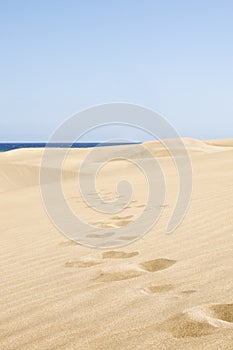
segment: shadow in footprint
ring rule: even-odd
[[[189,316],[182,314],[181,314],[169,319],[158,326],[158,329],[172,334],[174,338],[186,338],[191,337],[195,338],[212,334],[216,332],[216,328],[210,325],[208,322],[192,320]]]
[[[154,272],[158,271],[163,270],[171,266],[177,262],[175,260],[171,260],[162,258],[161,259],[157,259],[148,261],[141,263],[140,264],[141,268],[149,272]]]
[[[95,279],[101,282],[110,282],[126,280],[138,277],[142,275],[142,273],[138,271],[133,270],[130,270],[126,271],[117,272],[107,273],[102,273]]]
[[[106,232],[108,233],[100,234],[89,234],[85,237],[90,238],[105,238],[110,237],[114,235],[114,233],[110,232]]]
[[[196,292],[196,290],[184,290],[179,293],[186,295],[190,295]]]
[[[71,246],[80,245],[80,244],[74,241],[70,240],[68,241],[61,242],[60,241],[59,246]]]
[[[174,287],[170,284],[166,284],[168,285],[153,285],[148,287],[144,289],[145,291],[145,292],[154,294],[155,293],[163,293],[168,292],[174,289]]]
[[[158,330],[168,332],[172,334],[174,338],[179,338],[198,337],[210,335],[216,332],[217,329],[206,321],[199,321],[191,319],[188,315],[182,314],[181,314],[169,319],[158,326]]]
[[[107,259],[124,259],[131,258],[138,255],[140,253],[136,252],[129,252],[129,253],[121,251],[106,251],[108,252],[103,252],[102,254],[102,258]]]
[[[111,218],[114,220],[122,220],[129,219],[133,217],[133,215],[129,215],[127,216],[121,216],[123,217],[119,216],[115,216]]]
[[[129,220],[119,220],[121,221],[116,221],[115,224],[117,227],[122,227],[127,225],[132,222]]]
[[[214,305],[209,308],[211,311],[214,317],[221,320],[226,322],[233,323],[233,304],[217,304],[219,305]]]
[[[67,267],[73,267],[86,268],[102,264],[102,262],[92,261],[68,261],[70,262],[66,262],[64,266]]]
[[[100,228],[115,228],[115,226],[110,223],[105,223],[107,222],[98,221],[100,222],[94,222],[90,223],[90,225]]]
[[[123,236],[119,237],[120,240],[124,240],[129,241],[133,240],[138,239],[138,236]]]

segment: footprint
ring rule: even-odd
[[[179,293],[183,294],[188,295],[192,294],[196,292],[196,290],[184,290]]]
[[[102,258],[107,259],[105,258],[110,259],[108,258],[113,259],[121,259],[130,258],[138,255],[140,253],[136,252],[129,252],[129,253],[121,251],[106,251],[108,252],[103,252],[102,254]]]
[[[132,220],[125,220],[113,219],[113,218],[111,219],[115,221],[113,222],[107,222],[109,223],[98,221],[100,222],[93,222],[89,224],[93,226],[95,226],[93,227],[104,228],[113,228],[120,227],[128,225],[131,221]]]
[[[102,264],[102,262],[92,261],[68,261],[70,262],[66,262],[64,266],[67,267],[75,267],[86,268],[94,266],[101,264]]]
[[[128,225],[131,221],[129,220],[121,220],[117,222],[114,224],[118,227],[120,227]]]
[[[80,245],[78,242],[70,240],[66,241],[64,241],[59,243],[59,246],[71,246]]]
[[[167,332],[172,334],[174,338],[179,338],[198,337],[210,335],[216,332],[217,329],[206,321],[201,321],[195,320],[189,317],[188,315],[184,314],[181,314],[169,319],[158,326],[158,330]]]
[[[196,321],[207,322],[216,329],[225,328],[233,329],[233,304],[212,304],[210,305],[202,305],[194,307],[186,311],[187,316]]]
[[[110,232],[106,232],[108,233],[100,234],[89,234],[85,236],[88,238],[103,238],[110,237],[114,235],[114,233]]]
[[[165,285],[167,284],[164,285],[153,285],[148,287],[144,289],[145,292],[154,294],[155,293],[162,293],[171,291],[171,290],[175,288],[170,284]]]
[[[213,305],[209,308],[212,313],[213,317],[217,318],[218,319],[229,323],[233,323],[233,304],[220,304],[216,305]]]
[[[133,217],[133,215],[129,215],[127,216],[122,217],[120,216],[115,216],[110,219],[117,220],[129,219]]]
[[[115,228],[115,226],[111,225],[113,224],[103,222],[99,221],[101,222],[94,222],[90,223],[91,225],[101,228]]]
[[[126,280],[138,277],[142,275],[141,271],[129,270],[127,271],[116,272],[108,273],[102,273],[95,279],[101,282],[110,282]]]
[[[129,241],[134,240],[138,238],[138,236],[120,236],[122,237],[118,237],[120,238],[118,239],[125,240]]]
[[[149,272],[154,272],[158,271],[163,270],[171,266],[177,262],[175,260],[171,260],[162,258],[161,259],[157,259],[148,261],[141,263],[140,264],[141,267],[145,270]]]

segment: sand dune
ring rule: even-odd
[[[193,171],[193,191],[191,203],[185,219],[172,235],[166,235],[165,229],[174,206],[178,189],[177,172],[168,152],[158,141],[148,142],[144,145],[154,156],[158,157],[165,176],[167,192],[165,202],[161,206],[162,214],[156,225],[142,238],[121,248],[100,250],[86,247],[68,239],[57,230],[47,216],[42,203],[39,184],[40,165],[43,149],[22,149],[0,154],[0,216],[0,241],[1,245],[0,280],[1,305],[0,312],[0,350],[65,349],[100,350],[130,350],[134,349],[151,350],[232,350],[233,345],[233,265],[232,261],[233,225],[232,213],[233,193],[233,139],[205,141],[185,138],[184,143],[191,159]],[[73,211],[92,226],[88,235],[90,240],[111,239],[112,233],[134,221],[146,207],[146,193],[144,179],[132,164],[119,159],[110,163],[100,174],[96,184],[99,195],[108,202],[117,198],[116,183],[123,177],[133,182],[133,198],[121,212],[114,214],[96,213],[84,202],[76,186],[77,173],[82,161],[88,154],[88,150],[71,149],[64,164],[63,175],[65,197]],[[111,154],[118,154],[120,149],[125,156],[129,154],[136,160],[145,154],[130,144],[117,149],[111,146]],[[130,231],[120,239],[128,244],[135,235],[135,231]],[[107,150],[100,148],[97,163],[105,159]],[[110,231],[101,236],[94,228],[106,228]],[[50,181],[53,181],[54,168],[47,168]],[[184,152],[174,147],[176,154],[183,157]]]
[[[211,140],[205,141],[206,144],[215,146],[228,147],[233,147],[233,139],[218,139],[214,140]]]

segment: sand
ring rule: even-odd
[[[167,192],[166,200],[161,217],[157,223],[145,236],[131,244],[120,248],[103,250],[85,247],[66,238],[50,221],[44,209],[40,193],[39,178],[40,165],[43,149],[21,149],[0,154],[0,250],[0,285],[0,350],[62,349],[71,350],[130,350],[134,349],[151,350],[233,350],[233,218],[232,214],[233,192],[233,139],[204,141],[191,139],[183,139],[191,157],[193,172],[193,190],[191,202],[186,217],[174,233],[168,235],[165,231],[178,192],[176,170],[168,154],[158,142],[150,142],[145,145],[160,161],[166,177]],[[94,214],[82,200],[74,185],[74,171],[89,151],[72,149],[65,163],[64,188],[69,204],[85,221],[98,228],[117,228],[127,225],[137,217],[145,206],[146,192],[141,175],[135,173],[133,165],[128,165],[120,160],[111,162],[101,174],[96,188],[104,200],[114,200],[116,182],[122,174],[135,182],[133,199],[126,209],[115,215]],[[129,237],[123,237],[127,242],[134,236],[134,232],[129,232]],[[89,238],[95,240],[95,231]]]

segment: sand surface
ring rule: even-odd
[[[232,214],[233,192],[233,139],[204,141],[189,139],[183,139],[191,157],[193,172],[193,192],[188,212],[182,224],[170,235],[165,234],[165,230],[177,196],[178,184],[176,169],[169,155],[158,142],[148,142],[145,146],[159,159],[166,178],[167,192],[162,214],[158,222],[145,236],[133,243],[122,248],[101,250],[82,246],[66,238],[54,226],[45,212],[40,194],[39,173],[43,149],[21,149],[0,154],[0,277],[0,350],[41,350],[45,349],[88,350],[130,350],[134,349],[153,350],[233,350],[233,218]],[[106,200],[113,200],[116,196],[115,185],[123,175],[134,182],[133,198],[128,207],[115,215],[106,215],[93,212],[82,199],[80,193],[75,187],[75,173],[81,161],[89,151],[72,149],[64,164],[64,191],[72,210],[93,226],[99,228],[113,227],[117,229],[128,224],[139,216],[145,205],[146,191],[141,174],[134,170],[134,165],[120,160],[112,162],[103,169],[97,182],[98,193]],[[96,239],[92,231],[90,238]],[[134,232],[128,232],[132,238]]]

